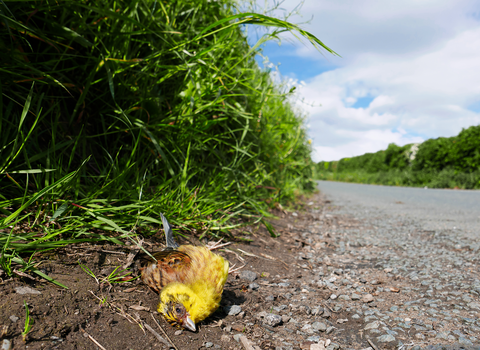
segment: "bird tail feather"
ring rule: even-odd
[[[162,213],[160,211],[160,214],[162,222],[164,229],[166,240],[166,244],[167,248],[171,248],[175,249],[179,247],[179,246],[175,241],[173,236],[173,232],[168,221]]]

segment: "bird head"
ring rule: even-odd
[[[160,295],[160,302],[158,306],[158,312],[164,315],[165,319],[174,326],[182,327],[192,331],[196,331],[196,327],[195,323],[196,319],[192,313],[197,297],[193,291],[186,285],[179,283],[172,283],[163,289]]]

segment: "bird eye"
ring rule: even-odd
[[[176,311],[177,314],[180,314],[182,311],[180,307],[176,307],[175,311]]]

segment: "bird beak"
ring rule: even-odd
[[[194,322],[191,320],[189,316],[186,316],[184,323],[183,322],[183,327],[194,332],[196,331],[196,327]]]

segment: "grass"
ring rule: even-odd
[[[336,172],[319,171],[316,177],[320,180],[338,181],[369,184],[373,184],[395,186],[425,187],[432,188],[437,188],[480,189],[480,172],[465,173],[456,171],[452,169],[445,169],[440,171],[428,170],[417,171],[409,170],[398,170],[394,169],[389,171],[382,171],[375,173],[371,173],[364,171]]]
[[[230,230],[247,222],[263,222],[272,231],[266,220],[268,205],[292,200],[297,194],[314,190],[313,176],[315,165],[311,160],[303,117],[290,104],[291,93],[282,85],[273,82],[268,71],[259,70],[254,58],[262,44],[282,31],[291,31],[320,49],[335,54],[316,37],[289,22],[251,12],[242,13],[232,0],[125,1],[29,1],[0,3],[0,19],[6,29],[0,35],[0,227],[1,267],[10,276],[18,265],[43,277],[36,262],[43,252],[67,245],[88,242],[134,243],[158,231],[162,224],[157,213],[162,212],[176,228],[175,234],[193,234],[200,238],[232,237]],[[249,24],[272,28],[253,47],[249,47],[243,28]]]
[[[25,314],[26,312],[25,318],[24,329],[22,332],[22,338],[25,343],[26,339],[26,338],[29,332],[31,331],[32,327],[33,321],[30,317],[29,309],[27,304],[24,300]]]

